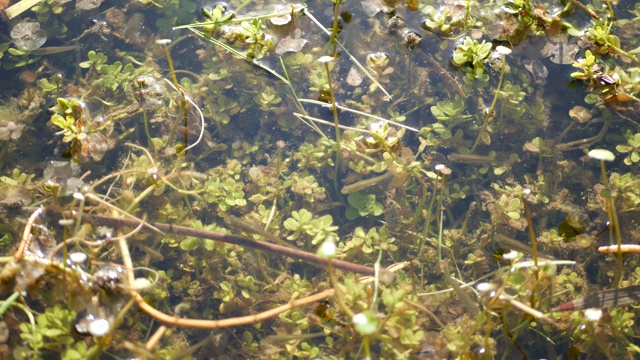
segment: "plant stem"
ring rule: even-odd
[[[327,266],[328,260],[320,257],[315,254],[295,249],[255,240],[247,237],[181,226],[170,224],[150,222],[144,222],[141,220],[119,218],[104,216],[86,214],[82,217],[89,223],[106,225],[116,227],[137,227],[142,221],[146,228],[156,229],[163,232],[212,240],[241,246],[281,255],[323,266]],[[333,267],[342,270],[364,275],[375,276],[375,269],[370,267],[365,266],[345,261],[335,259],[331,261]],[[378,269],[386,278],[387,274],[396,277],[392,272],[384,268]],[[35,210],[32,208],[23,208],[26,210]],[[65,212],[66,217],[71,215],[67,212]]]
[[[371,72],[356,59],[344,46],[340,41],[336,39],[335,42],[341,49],[358,68],[361,72],[365,74],[369,80],[375,84],[390,100],[392,97],[380,83],[372,76]],[[318,26],[325,33],[330,35],[331,33],[305,8],[303,13]]]
[[[331,102],[334,121],[335,134],[336,142],[336,161],[334,171],[333,181],[335,190],[338,195],[340,192],[338,181],[339,175],[342,169],[342,149],[340,127],[336,103],[328,62],[324,62],[327,75],[329,91]]]
[[[486,130],[488,123],[489,119],[492,115],[495,109],[503,82],[506,69],[506,56],[501,54],[501,69],[499,81],[492,103],[487,113],[483,119],[483,125],[471,149],[470,148],[470,153],[474,153],[475,150],[479,144],[482,136]]]
[[[431,222],[431,216],[435,201],[438,196],[438,183],[436,180],[434,188],[433,193],[426,216],[425,223],[422,234],[421,241],[418,252],[417,258],[420,259],[422,254],[427,237],[429,233]],[[442,189],[444,186],[444,177],[443,175],[441,185]],[[425,190],[426,192],[426,185]]]
[[[521,196],[521,200],[523,203],[527,222],[528,232],[532,250],[532,254],[534,262],[535,267],[539,266],[538,265],[538,251],[537,242],[535,234],[533,227],[532,219],[529,207],[527,202],[523,195]]]
[[[135,208],[143,199],[157,188],[157,185],[153,184],[145,189],[144,191],[137,196],[134,200],[125,210],[125,212],[129,213],[133,211]]]
[[[606,208],[609,220],[610,239],[612,240],[615,236],[617,246],[616,259],[616,270],[612,287],[614,288],[618,288],[622,277],[622,255],[623,253],[621,247],[622,243],[617,214],[615,208],[614,201],[611,194],[610,184],[606,175],[606,170],[604,160],[600,161],[602,181],[605,188],[605,200]]]
[[[151,151],[155,153],[155,148],[150,132],[149,126],[149,122],[146,110],[143,110],[143,117],[145,133],[147,138],[149,149],[150,147]]]
[[[169,67],[171,78],[173,83],[175,87],[181,95],[181,107],[183,114],[184,128],[183,132],[184,150],[182,151],[183,155],[186,155],[186,149],[188,146],[188,131],[189,117],[188,113],[186,97],[184,93],[181,89],[174,68],[168,45],[165,42],[163,45]]]
[[[334,9],[332,29],[330,37],[329,42],[332,47],[332,56],[336,58],[337,47],[336,42],[339,31],[339,8],[342,0],[334,0]]]
[[[427,197],[428,193],[428,188],[427,184],[424,184],[422,188],[422,194],[418,202],[414,215],[413,219],[413,223],[415,223],[418,221],[423,208],[426,202]]]
[[[20,295],[20,291],[15,291],[13,294],[6,299],[1,302],[0,307],[0,317],[1,315],[2,317],[10,305],[11,306]]]
[[[343,298],[342,293],[339,288],[338,283],[337,277],[335,275],[333,267],[333,259],[328,259],[327,265],[327,269],[330,281],[334,290],[334,294],[337,302],[341,309],[348,315],[349,319],[351,319],[356,315],[345,303]]]
[[[532,308],[537,308],[537,286],[539,282],[538,252],[537,242],[533,226],[532,218],[528,204],[524,196],[521,196],[521,200],[524,206],[527,222],[528,232],[532,250],[532,254],[534,261],[534,266],[533,270],[534,280],[530,298],[530,304]]]

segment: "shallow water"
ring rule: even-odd
[[[333,41],[334,4],[327,1],[304,5],[259,1],[202,4],[193,1],[135,2],[83,3],[46,1],[3,25],[0,119],[1,159],[0,197],[4,295],[8,306],[20,296],[36,317],[34,330],[25,314],[10,306],[3,323],[11,332],[0,352],[15,358],[157,357],[162,358],[514,358],[630,357],[637,352],[633,307],[605,304],[603,318],[591,321],[581,312],[551,312],[559,305],[598,291],[638,283],[635,255],[597,254],[596,247],[613,243],[635,244],[639,201],[637,92],[640,78],[635,52],[640,24],[632,2],[611,5],[617,19],[611,26],[628,58],[578,31],[598,26],[584,9],[560,16],[558,4],[539,3],[526,11],[526,2],[420,2],[415,12],[412,1],[348,1],[338,7],[339,45]],[[159,322],[177,326],[176,318],[162,318],[140,305],[126,306],[134,291],[158,311],[191,319],[223,319],[258,314],[288,303],[294,305],[279,314],[240,323],[191,323],[163,333]],[[335,241],[338,261],[331,267],[311,258],[328,239]],[[587,152],[596,148],[612,150],[615,160],[602,165]],[[291,303],[336,288],[327,302]],[[358,283],[355,272],[376,276],[376,282]],[[596,65],[582,67],[589,52],[599,52]],[[42,204],[48,211],[26,222],[29,213]],[[276,247],[249,245],[250,239],[287,245]],[[590,7],[605,20],[609,9]],[[45,342],[35,341],[29,331],[45,336]],[[375,263],[395,271],[374,272]],[[157,227],[138,225],[142,220],[159,223]],[[212,232],[192,232],[169,224]],[[25,222],[34,239],[22,234]],[[19,22],[39,23],[17,29]],[[129,256],[134,270],[127,273]]]

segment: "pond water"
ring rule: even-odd
[[[635,319],[640,280],[638,215],[640,202],[640,98],[640,5],[633,2],[581,2],[376,0],[297,3],[266,1],[199,2],[190,0],[90,1],[47,0],[4,5],[0,51],[0,209],[1,292],[0,353],[2,358],[341,359],[635,358],[640,350]]]

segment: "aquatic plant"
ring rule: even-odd
[[[616,148],[617,151],[624,154],[628,154],[624,159],[624,164],[631,165],[640,161],[640,133],[632,134],[630,130],[625,133],[625,137],[627,140],[627,145],[617,145]]]
[[[380,203],[376,201],[376,198],[374,194],[368,194],[360,192],[356,192],[349,195],[347,199],[349,206],[346,211],[345,215],[347,219],[352,220],[358,217],[365,217],[369,215],[377,216],[381,215],[383,211],[383,207]]]
[[[621,241],[634,235],[639,201],[635,118],[640,73],[636,67],[638,8],[626,13],[613,2],[602,8],[572,0],[560,8],[529,1],[442,3],[438,9],[420,2],[310,3],[306,6],[234,1],[198,11],[194,4],[170,0],[115,7],[102,15],[110,27],[75,22],[67,28],[53,26],[73,18],[67,6],[45,1],[33,7],[47,36],[63,43],[68,53],[59,55],[0,46],[4,67],[20,63],[22,88],[0,131],[3,136],[0,188],[1,282],[9,296],[0,303],[6,326],[21,336],[9,337],[5,346],[24,356],[87,358],[108,352],[118,357],[204,357],[212,353],[233,357],[280,358],[455,358],[592,356],[633,357],[638,326],[628,302],[613,304],[614,308],[588,312],[562,305],[614,294],[631,299],[638,276],[634,244]],[[593,147],[615,149],[623,156],[599,170],[583,156]],[[39,121],[47,104],[54,103],[47,128]],[[81,341],[68,336],[69,327],[88,335]],[[79,68],[66,68],[73,55],[81,59]],[[200,339],[194,329],[210,329]],[[73,161],[49,162],[63,155]]]
[[[465,79],[469,82],[477,80],[481,83],[486,83],[489,79],[488,75],[485,72],[484,62],[489,56],[492,45],[484,41],[481,43],[466,36],[462,43],[457,46],[452,57],[452,63],[456,66],[461,67],[465,65],[469,65],[471,66],[468,70]]]

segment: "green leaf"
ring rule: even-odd
[[[633,150],[633,147],[624,145],[617,145],[616,148],[617,151],[621,153],[625,153],[629,152]]]
[[[62,352],[61,356],[61,360],[78,360],[83,359],[83,355],[75,349],[66,349]]]
[[[40,330],[43,335],[49,337],[57,337],[63,334],[62,330],[58,329],[42,329]]]
[[[573,27],[569,27],[567,30],[567,33],[572,36],[577,37],[582,37],[584,34],[584,32],[577,29],[578,28]]]
[[[180,248],[185,251],[188,251],[193,250],[197,248],[201,245],[201,240],[197,238],[191,237],[187,237],[180,242]]]
[[[359,217],[360,216],[358,210],[351,206],[347,208],[345,212],[345,217],[349,220],[353,220]]]
[[[352,320],[354,328],[359,334],[364,335],[369,335],[373,334],[377,330],[378,324],[378,320],[374,313],[368,309],[364,311],[355,315]]]
[[[204,239],[203,242],[204,247],[208,250],[211,251],[215,250],[215,241],[207,239]]]
[[[311,221],[313,216],[312,213],[305,209],[301,209],[298,214],[299,214],[299,222],[302,224],[307,224]]]
[[[292,218],[289,218],[285,220],[283,224],[286,230],[294,231],[298,230],[299,226],[299,222]]]
[[[348,200],[349,205],[359,210],[365,209],[371,206],[375,201],[375,195],[364,194],[360,192],[356,192],[349,195],[347,200]]]
[[[68,127],[66,119],[61,116],[57,114],[55,114],[50,119],[52,123],[62,129],[66,129]]]
[[[375,216],[378,216],[382,214],[384,212],[384,208],[382,204],[376,202],[373,207],[373,212],[371,213]]]
[[[8,51],[10,55],[17,56],[23,56],[27,54],[28,52],[16,49],[17,48],[9,48]]]
[[[19,185],[18,184],[18,182],[12,179],[5,176],[0,176],[0,182],[6,183],[7,184],[11,186]]]
[[[512,212],[508,212],[507,215],[508,216],[512,219],[516,220],[520,219],[520,214],[519,212],[511,211]]]

